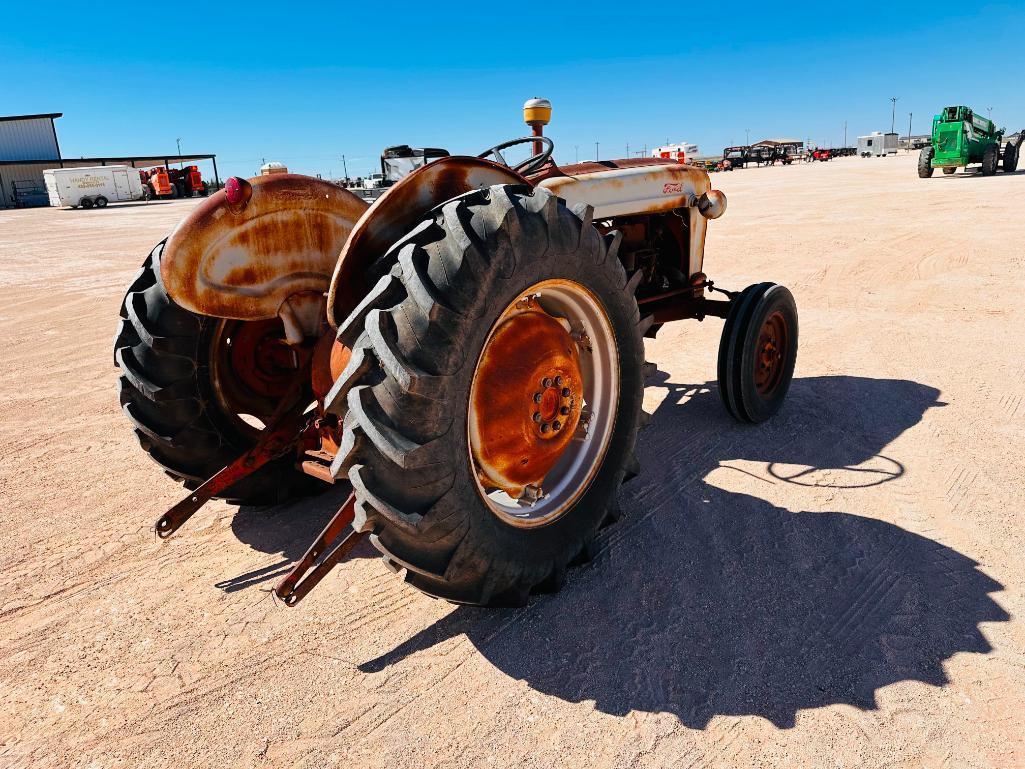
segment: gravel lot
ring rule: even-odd
[[[496,766],[571,767],[1025,767],[1025,535],[1021,519],[1025,494],[1025,174],[916,178],[913,155],[739,171],[712,177],[729,196],[729,212],[710,226],[705,270],[725,288],[770,279],[789,285],[801,311],[801,351],[789,402],[774,422],[755,428],[736,425],[723,413],[714,379],[720,321],[669,325],[647,349],[658,369],[645,394],[654,419],[639,441],[643,474],[621,492],[625,519],[604,533],[598,559],[574,571],[565,589],[516,611],[455,608],[409,589],[363,547],[295,610],[274,601],[269,589],[318,532],[341,500],[341,488],[314,502],[273,508],[206,507],[178,536],[162,544],[151,534],[152,521],[182,493],[139,449],[117,404],[111,343],[123,290],[150,248],[194,203],[190,201],[113,206],[104,211],[0,210],[0,477],[4,595],[0,603],[0,767]]]

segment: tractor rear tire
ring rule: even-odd
[[[952,175],[956,173],[956,167],[943,167],[942,171],[944,175]]]
[[[1017,169],[1019,159],[1020,141],[1017,143],[1009,143],[1005,146],[1002,168],[1005,173],[1014,173]]]
[[[121,319],[114,339],[114,358],[120,373],[118,388],[121,407],[132,424],[141,447],[173,478],[192,490],[253,446],[254,438],[241,432],[221,409],[211,390],[209,359],[212,339],[220,319],[194,314],[171,301],[160,279],[159,262],[164,240],[153,249],[129,287],[120,310]],[[238,482],[218,497],[237,504],[273,504],[327,490],[330,486],[296,469],[294,457],[286,455]]]
[[[996,174],[998,166],[999,156],[999,144],[988,144],[984,151],[981,168],[983,176],[991,176]]]
[[[921,178],[928,178],[932,177],[934,170],[931,163],[934,153],[934,149],[931,145],[921,150],[918,161],[918,176]]]
[[[747,287],[734,301],[722,331],[718,359],[718,380],[720,396],[727,411],[740,422],[759,423],[768,419],[779,410],[785,399],[793,377],[798,347],[798,318],[795,300],[789,290],[778,284],[767,282]]]
[[[367,532],[391,569],[405,571],[405,581],[428,594],[461,604],[521,607],[532,593],[557,591],[564,581],[567,567],[590,559],[597,530],[618,518],[618,486],[636,474],[635,438],[642,421],[644,323],[624,268],[617,257],[619,234],[602,237],[591,223],[591,207],[569,209],[547,190],[509,184],[468,192],[441,205],[386,255],[394,265],[339,329],[339,339],[354,352],[327,399],[325,408],[343,416],[344,435],[332,472],[349,477],[358,500],[353,528]],[[519,356],[484,355],[505,318],[537,290],[541,306],[559,291],[561,285],[593,298],[607,344],[594,333],[567,344],[596,371],[606,370],[604,396],[574,402],[593,411],[584,434],[575,420],[563,428],[581,444],[601,435],[598,451],[578,464],[573,442],[558,456],[570,458],[568,475],[551,469],[543,478],[548,493],[529,503],[502,498],[529,522],[512,519],[495,501],[495,491],[484,482],[469,433],[474,417],[473,390],[484,379],[485,361],[510,361],[527,371]],[[541,422],[533,404],[544,402],[539,391],[503,414],[502,429],[485,439],[553,426]],[[507,383],[489,391],[496,399],[521,389]],[[547,378],[527,389],[541,389],[556,380]],[[610,370],[597,366],[602,360],[616,362]],[[533,454],[511,464],[526,466]],[[498,421],[487,421],[480,436]]]

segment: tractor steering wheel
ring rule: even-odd
[[[491,154],[503,165],[521,175],[526,175],[538,170],[548,162],[552,155],[554,148],[554,143],[547,137],[539,136],[537,137],[526,137],[514,139],[489,148],[476,157],[481,158],[486,158]],[[544,150],[511,167],[500,151],[520,144],[538,142],[544,144]]]

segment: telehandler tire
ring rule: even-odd
[[[1014,173],[1017,169],[1019,158],[1020,140],[1016,145],[1009,142],[1005,149],[1002,166],[1005,173]]]
[[[159,263],[164,241],[153,249],[129,287],[120,310],[121,319],[114,340],[114,362],[120,370],[118,389],[122,409],[133,425],[139,444],[170,476],[192,490],[253,446],[257,429],[246,425],[224,408],[211,380],[211,362],[215,339],[223,327],[220,319],[194,314],[170,300],[160,278]],[[295,469],[295,458],[287,455],[268,464],[225,491],[220,497],[237,504],[273,504],[327,490],[330,486]]]
[[[931,178],[934,172],[931,162],[934,154],[934,148],[931,146],[921,149],[918,161],[918,174],[920,178]]]
[[[999,156],[999,145],[995,144],[990,144],[985,148],[981,165],[982,175],[989,176],[996,174],[998,166]]]
[[[344,435],[332,472],[350,479],[357,499],[354,529],[366,531],[393,570],[405,569],[405,581],[425,592],[459,604],[520,607],[532,593],[557,591],[569,566],[589,560],[598,529],[618,518],[618,486],[636,474],[635,438],[642,421],[644,322],[618,254],[619,234],[601,236],[591,222],[591,207],[568,208],[546,189],[500,185],[465,193],[440,206],[388,253],[394,265],[339,329],[339,337],[354,353],[326,401],[327,409],[343,416]]]
[[[774,415],[781,407],[792,381],[798,348],[798,320],[796,304],[790,291],[781,285],[767,282],[747,287],[735,300],[722,330],[718,359],[718,380],[720,396],[728,412],[740,422],[760,423]]]

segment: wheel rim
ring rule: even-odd
[[[765,320],[759,332],[754,361],[754,380],[757,392],[764,397],[771,396],[779,386],[782,380],[789,347],[789,329],[785,318],[780,311],[774,311]]]
[[[211,337],[209,357],[211,382],[214,396],[220,408],[239,432],[254,438],[271,418],[282,399],[289,391],[308,351],[290,346],[285,342],[283,325],[279,319],[257,321],[221,320]]]
[[[470,393],[467,425],[470,459],[479,493],[491,511],[502,520],[521,529],[549,524],[566,512],[586,489],[597,472],[611,440],[619,397],[619,361],[613,328],[597,297],[581,284],[566,280],[549,280],[531,286],[503,311],[492,327],[476,365]]]

